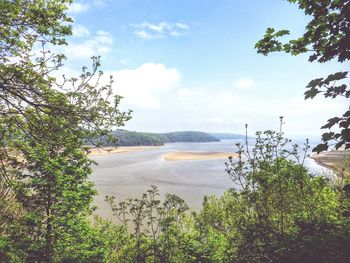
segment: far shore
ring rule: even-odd
[[[311,158],[313,159],[320,165],[331,170],[335,171],[343,167],[341,166],[347,165],[347,163],[350,157],[350,151],[348,150],[335,150],[331,151],[328,151],[317,154],[312,155]],[[343,168],[347,168],[349,167],[345,167]]]
[[[99,156],[103,155],[112,154],[125,153],[136,152],[153,149],[161,147],[162,146],[123,146],[119,147],[110,147],[96,148],[92,148],[88,150],[90,151],[89,154],[91,156]]]
[[[190,160],[200,160],[219,159],[226,159],[231,156],[231,157],[235,157],[239,156],[235,153],[223,152],[191,152],[175,151],[177,152],[172,152],[164,154],[163,157],[165,160],[169,161]]]

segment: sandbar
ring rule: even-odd
[[[153,149],[161,147],[159,146],[122,146],[124,147],[120,147],[114,148],[116,147],[111,148],[109,147],[97,148],[93,148],[89,149],[90,153],[88,154],[91,156],[97,156],[110,154],[125,153],[136,152]]]
[[[350,151],[348,150],[331,150],[333,151],[328,151],[322,152],[318,154],[314,154],[310,157],[313,159],[320,165],[326,168],[336,171],[340,169],[345,168],[345,170],[349,170],[349,166],[348,168],[350,157]]]
[[[168,161],[187,160],[199,160],[218,159],[225,159],[231,156],[235,157],[239,156],[235,153],[223,152],[192,152],[176,151],[174,152],[170,152],[163,155],[163,158]]]

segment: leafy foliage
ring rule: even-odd
[[[207,133],[194,131],[185,131],[181,132],[173,132],[160,134],[160,136],[165,143],[178,142],[211,142],[220,141],[216,137],[211,135]]]
[[[64,13],[71,1],[0,1],[1,14],[0,19],[0,106],[0,218],[1,225],[0,234],[1,252],[0,261],[29,262],[50,262],[95,261],[101,258],[98,242],[88,219],[92,211],[90,205],[94,194],[93,185],[87,180],[91,172],[90,166],[92,162],[87,157],[87,150],[83,146],[84,141],[108,135],[112,127],[120,126],[131,117],[129,112],[119,112],[118,107],[121,97],[113,94],[111,85],[113,80],[106,86],[91,85],[91,80],[98,80],[103,73],[98,70],[100,66],[99,57],[92,58],[93,63],[91,72],[84,67],[80,78],[64,79],[60,84],[51,74],[61,67],[65,55],[52,53],[47,47],[65,44],[65,37],[71,33],[70,18]]]
[[[309,61],[312,62],[317,61],[321,63],[336,59],[340,62],[347,62],[350,58],[350,1],[328,0],[329,1],[306,0],[288,0],[289,2],[298,4],[299,8],[305,12],[305,14],[311,16],[311,21],[307,24],[305,32],[302,37],[283,43],[278,39],[291,33],[287,30],[283,30],[277,31],[272,28],[268,28],[263,38],[257,42],[255,47],[259,53],[266,55],[272,52],[285,52],[294,55],[310,52]],[[350,95],[350,90],[345,83],[348,72],[337,72],[325,78],[318,78],[313,80],[306,86],[305,99],[312,99],[316,96],[321,93],[327,98],[335,98],[339,96],[349,99]],[[328,120],[327,124],[321,127],[323,129],[330,129],[337,125],[340,132],[325,133],[321,139],[325,142],[317,146],[314,151],[319,152],[327,150],[330,142],[335,141],[335,148],[337,149],[344,145],[346,149],[350,147],[350,114],[348,110],[341,116]]]
[[[226,170],[235,186],[220,197],[205,197],[203,209],[197,213],[188,213],[188,205],[176,195],[167,194],[162,202],[158,190],[154,186],[139,198],[130,199],[117,203],[114,197],[105,198],[115,215],[120,221],[119,226],[95,216],[93,225],[90,220],[93,210],[91,202],[95,192],[92,183],[88,181],[92,162],[87,156],[88,150],[83,146],[87,140],[99,145],[109,139],[116,141],[110,135],[111,128],[123,125],[130,117],[130,112],[120,112],[118,108],[121,97],[112,93],[112,81],[106,86],[93,85],[91,81],[97,83],[102,74],[99,70],[100,60],[94,57],[91,71],[84,67],[80,78],[64,79],[60,85],[50,72],[59,69],[64,58],[62,54],[53,55],[47,46],[65,44],[64,37],[70,34],[70,19],[65,12],[70,1],[61,0],[43,1],[0,1],[0,7],[3,12],[0,17],[0,122],[0,262],[299,262],[347,262],[349,257],[350,201],[350,187],[344,175],[340,180],[310,174],[303,166],[309,144],[304,145],[304,154],[300,157],[298,145],[290,146],[290,141],[283,138],[282,129],[278,132],[269,131],[257,133],[256,145],[251,149],[247,137],[245,145],[237,145],[239,157],[237,161],[230,158],[226,165]],[[341,37],[347,27],[348,1],[319,2],[313,1],[295,1],[310,14],[339,22],[339,37],[330,43],[317,42],[316,47],[323,47],[316,55],[319,61],[338,55],[340,62],[349,50],[341,47],[336,55],[327,51],[328,45],[343,44]],[[345,78],[347,73],[339,73],[310,82],[308,97],[313,97],[324,88],[328,97],[347,96],[348,88],[330,83]],[[289,48],[292,53],[304,52],[302,40],[288,47],[276,43],[265,49],[275,48],[277,52]],[[345,113],[344,119],[337,117],[329,120],[326,129],[338,124],[346,130],[349,114]],[[276,32],[270,29],[268,39],[285,35],[288,31]],[[335,139],[336,133],[326,133],[323,140]],[[308,35],[310,43],[316,40]],[[34,50],[40,44],[40,53]],[[332,9],[335,14],[326,13]],[[344,24],[337,18],[344,18]]]
[[[121,254],[120,252],[125,250],[125,246],[120,246],[109,253],[115,261],[126,262],[127,257],[130,261],[128,262],[187,262],[183,252],[186,237],[185,232],[185,212],[189,208],[182,199],[175,195],[167,194],[163,203],[158,199],[159,193],[156,187],[152,186],[150,190],[139,199],[129,199],[125,202],[115,203],[115,197],[106,196],[106,200],[112,209],[114,215],[119,219],[122,225],[119,231],[133,229],[129,237],[129,250],[133,252],[127,255],[117,256]]]
[[[210,142],[219,141],[219,139],[207,133],[202,132],[190,131],[177,132],[161,133],[151,133],[130,131],[119,129],[110,133],[115,137],[118,146],[127,146],[150,145],[163,145],[164,143],[181,142]],[[105,140],[102,145],[108,145],[111,143]]]

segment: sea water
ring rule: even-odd
[[[99,164],[93,167],[93,174],[91,179],[95,184],[96,189],[99,193],[94,202],[98,208],[97,213],[104,217],[111,217],[111,212],[104,201],[105,195],[111,195],[116,196],[118,202],[129,198],[139,197],[149,189],[151,185],[157,186],[162,197],[166,193],[170,193],[175,194],[183,198],[192,210],[197,210],[201,208],[203,201],[204,195],[221,195],[226,190],[235,186],[225,171],[227,159],[197,160],[186,160],[168,161],[163,158],[165,153],[177,151],[188,151],[193,152],[198,151],[207,152],[235,152],[237,142],[244,143],[242,140],[223,140],[219,142],[199,143],[175,143],[167,144],[158,148],[152,148],[141,151],[110,154],[91,157]],[[327,169],[320,166],[312,159],[307,158],[304,165],[309,168],[311,172],[317,174],[328,173]]]

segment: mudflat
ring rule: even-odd
[[[91,156],[97,156],[111,154],[122,153],[126,153],[137,152],[146,150],[155,149],[160,147],[162,146],[124,146],[122,147],[112,147],[114,148],[109,147],[97,148],[93,148],[89,149],[90,153],[88,154]]]
[[[320,165],[329,169],[334,170],[340,170],[344,168],[349,174],[349,171],[350,150],[330,150],[332,151],[328,151],[322,152],[318,154],[314,154],[310,157],[313,159]]]
[[[180,151],[176,151],[174,152],[170,152],[163,155],[163,158],[168,161],[190,160],[200,160],[219,159],[226,159],[231,156],[233,157],[237,157],[237,153],[223,152],[194,152]]]
[[[219,142],[203,143],[172,143],[159,147],[144,147],[145,150],[140,150],[130,151],[131,147],[127,147],[128,152],[112,154],[103,154],[90,157],[99,164],[92,166],[93,172],[90,178],[95,184],[96,189],[99,193],[94,199],[94,203],[98,208],[96,212],[101,216],[108,219],[112,219],[112,213],[110,208],[104,200],[106,195],[112,196],[116,196],[118,202],[126,200],[128,198],[138,198],[149,189],[151,185],[157,185],[162,198],[168,193],[175,194],[184,199],[192,211],[197,211],[203,207],[203,197],[213,195],[220,196],[228,189],[234,186],[229,176],[225,170],[228,155],[235,158],[234,150],[234,146],[242,140],[224,140]],[[198,159],[189,159],[181,161],[169,161],[164,159],[164,155],[171,154],[178,152],[194,153]],[[306,166],[317,174],[317,170],[322,169],[314,160],[307,158],[306,162]],[[207,158],[208,154],[220,153],[220,158]],[[211,156],[219,156],[215,154]]]

